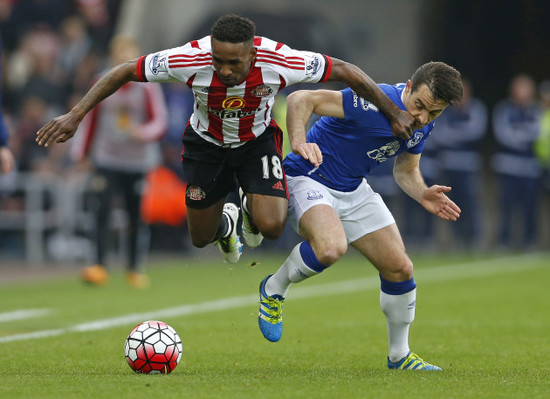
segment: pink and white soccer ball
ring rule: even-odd
[[[182,342],[176,331],[169,325],[161,321],[145,321],[134,327],[126,339],[124,347],[125,357],[130,367],[137,373],[152,374],[167,374],[172,372],[180,361],[182,356]]]

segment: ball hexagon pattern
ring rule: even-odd
[[[161,321],[145,321],[134,327],[126,339],[124,347],[125,358],[130,367],[137,373],[150,374],[167,374],[172,372],[180,361],[182,356],[182,342],[178,334],[172,327]]]

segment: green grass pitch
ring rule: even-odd
[[[77,279],[77,273],[45,281],[4,284],[0,287],[0,398],[223,398],[550,398],[550,254],[414,256],[416,281],[418,286],[417,310],[410,337],[411,349],[430,362],[443,368],[444,372],[398,371],[386,369],[387,340],[385,320],[379,307],[378,277],[373,267],[351,251],[340,261],[322,274],[291,288],[285,304],[283,339],[275,344],[263,339],[257,327],[258,284],[268,274],[274,272],[285,257],[250,251],[255,256],[245,255],[237,265],[224,264],[217,258],[187,258],[171,261],[149,262],[148,271],[152,279],[151,289],[139,290],[125,286],[121,270],[113,271],[109,285],[104,287],[83,286]],[[133,326],[146,319],[159,319],[173,326],[182,338],[184,350],[182,361],[171,375],[138,375],[129,368],[124,359],[123,342]]]

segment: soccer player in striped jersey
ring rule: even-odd
[[[287,99],[287,128],[293,152],[285,158],[284,164],[289,186],[289,221],[293,228],[306,239],[297,245],[277,272],[265,278],[260,285],[259,327],[265,338],[271,341],[279,341],[282,333],[282,312],[283,302],[292,283],[297,283],[319,273],[337,261],[347,250],[349,244],[367,258],[379,271],[381,282],[380,303],[387,320],[389,343],[388,368],[440,370],[437,366],[429,364],[410,351],[408,341],[409,327],[415,316],[416,286],[413,277],[413,265],[406,253],[403,242],[393,217],[380,196],[372,190],[366,180],[370,171],[391,157],[395,157],[394,177],[398,185],[428,211],[445,220],[457,220],[461,209],[445,195],[451,187],[435,185],[427,187],[418,168],[421,154],[435,120],[449,104],[460,101],[462,97],[462,84],[459,72],[446,64],[432,61],[420,67],[406,83],[380,86],[389,98],[403,110],[407,110],[415,117],[414,134],[409,140],[394,136],[388,119],[371,103],[352,90],[335,91],[323,90],[294,92]],[[323,116],[306,135],[305,127],[312,113]]]
[[[312,83],[341,80],[361,96],[374,104],[389,118],[394,134],[399,137],[410,138],[414,118],[407,112],[398,108],[383,92],[370,77],[355,65],[318,53],[294,50],[286,45],[263,37],[255,36],[255,24],[248,19],[231,14],[220,17],[213,26],[211,35],[198,40],[193,40],[180,47],[156,52],[116,66],[94,85],[78,104],[66,114],[52,120],[37,132],[37,143],[45,146],[71,138],[83,117],[100,102],[129,81],[154,82],[182,81],[186,83],[195,95],[194,111],[183,134],[182,164],[187,183],[186,203],[188,208],[188,224],[192,245],[202,247],[216,241],[227,262],[236,263],[243,247],[237,234],[238,206],[225,202],[227,194],[235,190],[237,179],[241,189],[243,220],[243,236],[250,247],[258,246],[263,238],[276,239],[282,234],[287,216],[288,196],[286,180],[282,165],[282,132],[270,115],[275,95],[286,86],[298,83]]]

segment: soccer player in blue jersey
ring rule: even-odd
[[[429,364],[410,351],[408,341],[409,327],[415,316],[416,286],[413,276],[413,265],[407,254],[401,237],[392,215],[379,195],[372,190],[366,180],[371,170],[395,155],[394,177],[398,185],[429,212],[445,220],[455,221],[460,215],[460,208],[444,194],[450,191],[450,187],[435,185],[427,187],[419,170],[421,153],[436,119],[447,106],[462,100],[462,86],[460,72],[442,62],[431,62],[421,66],[406,83],[380,86],[384,92],[400,109],[409,111],[416,120],[413,135],[409,140],[393,136],[389,120],[374,106],[349,89],[338,91],[321,90],[311,91],[298,91],[288,96],[287,127],[293,152],[285,158],[284,163],[290,193],[288,217],[292,226],[305,240],[296,246],[276,273],[265,278],[260,285],[260,301],[259,326],[265,338],[277,342],[282,336],[282,314],[283,302],[291,285],[319,273],[340,259],[350,244],[367,258],[379,271],[381,283],[380,303],[387,320],[389,343],[388,368],[393,369],[441,370],[436,366]],[[306,134],[306,125],[312,113],[323,116]]]

